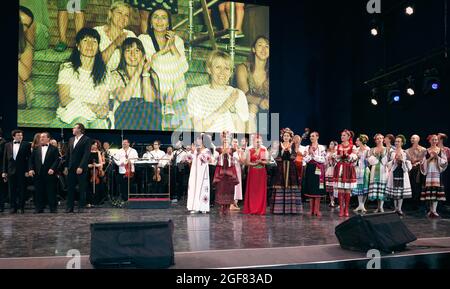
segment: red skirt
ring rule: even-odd
[[[356,170],[353,164],[348,162],[338,162],[335,167],[334,170],[334,183],[336,188],[339,189],[351,189],[356,188],[357,183],[356,174]]]
[[[258,168],[250,167],[248,171],[246,189],[243,213],[246,214],[253,214],[264,215],[266,214],[267,200],[267,173],[265,167]]]

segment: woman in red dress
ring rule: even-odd
[[[358,159],[356,152],[356,148],[353,144],[352,140],[354,136],[353,132],[346,129],[341,133],[341,144],[338,145],[336,153],[336,165],[334,169],[334,178],[335,188],[338,192],[340,210],[339,217],[349,217],[349,208],[351,193],[351,191],[357,187],[356,171],[355,167]]]
[[[244,206],[243,213],[246,214],[266,215],[267,199],[267,173],[265,167],[267,163],[267,150],[262,145],[262,137],[256,134],[254,141],[254,146],[249,151],[247,158],[248,173],[247,177],[246,192],[244,200]]]

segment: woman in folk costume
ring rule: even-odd
[[[337,161],[334,172],[335,189],[338,191],[340,210],[339,217],[349,217],[349,207],[351,192],[357,186],[355,165],[357,160],[356,149],[352,140],[354,133],[346,129],[341,134],[341,144],[337,146],[336,161]]]
[[[301,199],[300,184],[298,178],[297,170],[295,164],[296,153],[293,144],[293,139],[294,133],[289,128],[285,128],[281,132],[282,141],[275,160],[277,164],[277,169],[273,181],[273,189],[274,189],[272,197],[271,212],[274,214],[297,214],[301,213]]]
[[[232,146],[234,151],[233,154],[234,163],[236,168],[236,172],[239,182],[240,183],[236,185],[234,189],[234,204],[231,204],[230,209],[231,210],[240,210],[238,203],[239,201],[243,200],[243,192],[242,169],[242,165],[244,165],[246,160],[245,149],[243,151],[240,147],[239,149],[239,144],[238,139],[233,139],[232,142]]]
[[[368,196],[369,182],[370,171],[369,166],[367,159],[370,149],[367,145],[369,138],[366,134],[361,134],[356,140],[357,151],[358,161],[356,168],[357,182],[357,187],[352,191],[352,195],[358,196],[358,207],[353,212],[359,212],[366,213],[367,211],[364,206]]]
[[[326,170],[325,175],[326,191],[329,195],[330,199],[330,202],[329,207],[334,208],[335,204],[334,200],[337,196],[337,192],[334,188],[334,170],[336,163],[336,151],[338,144],[336,141],[331,141],[327,150],[326,157]]]
[[[318,144],[319,134],[318,132],[312,132],[310,135],[311,145],[306,146],[303,161],[306,165],[305,172],[303,179],[302,190],[303,195],[308,197],[310,200],[310,215],[321,217],[320,208],[320,198],[326,194],[325,186],[326,150],[324,146]]]
[[[230,134],[227,130],[221,133],[222,145],[223,146],[215,148],[219,155],[217,158],[217,163],[214,176],[213,184],[215,187],[215,201],[220,207],[220,213],[226,215],[230,208],[230,205],[234,203],[235,186],[239,184],[239,181],[236,170],[235,161],[233,157],[234,150],[231,146],[229,140]]]
[[[301,145],[301,138],[299,135],[295,135],[293,139],[294,147],[296,153],[296,157],[294,161],[297,170],[297,174],[299,179],[299,184],[303,183],[302,182],[303,174],[303,155],[305,151],[305,147]]]
[[[187,208],[192,213],[200,212],[205,213],[210,211],[210,198],[209,165],[211,154],[210,150],[205,147],[203,143],[203,136],[196,138],[196,145],[192,144],[190,158],[192,162],[190,171],[188,187],[188,193]]]
[[[390,160],[387,165],[388,169],[388,174],[386,190],[386,196],[389,198],[394,200],[395,212],[401,216],[403,216],[402,207],[403,199],[412,198],[412,192],[409,177],[409,172],[412,167],[411,161],[408,159],[406,154],[402,147],[406,141],[406,139],[403,135],[399,135],[395,137],[395,150],[391,154]]]
[[[267,172],[266,167],[269,156],[266,148],[262,144],[262,139],[260,135],[255,135],[253,141],[253,146],[248,150],[246,162],[248,169],[246,188],[244,202],[243,214],[249,214],[264,215],[266,214],[267,200]]]
[[[370,201],[378,200],[378,206],[374,213],[385,212],[383,207],[385,199],[385,195],[387,180],[387,168],[386,166],[388,162],[388,152],[387,148],[383,146],[384,135],[377,133],[374,138],[376,145],[376,147],[370,149],[368,156],[368,162],[371,167],[370,177],[369,184],[369,195],[368,197]]]
[[[436,134],[428,136],[427,140],[429,141],[430,145],[426,152],[420,167],[422,174],[426,175],[425,184],[422,190],[421,197],[421,201],[429,201],[430,205],[430,209],[428,216],[431,218],[439,217],[437,210],[438,201],[446,201],[444,185],[442,179],[442,173],[447,169],[448,161],[445,153],[439,146],[439,140]]]

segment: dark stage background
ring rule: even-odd
[[[377,107],[370,105],[371,86],[366,86],[364,82],[384,72],[388,72],[390,67],[405,63],[413,58],[421,59],[432,51],[443,47],[450,33],[449,28],[445,32],[444,5],[446,0],[416,1],[416,13],[408,18],[402,10],[401,3],[406,1],[381,1],[383,28],[381,35],[374,37],[369,34],[369,24],[373,16],[366,11],[367,0],[337,1],[317,1],[310,0],[298,1],[243,1],[249,3],[270,4],[271,77],[270,90],[271,113],[280,113],[280,127],[288,126],[300,135],[306,126],[321,132],[321,142],[325,144],[334,139],[339,140],[339,131],[345,128],[352,128],[356,134],[363,132],[371,136],[377,132],[409,135],[418,132],[424,140],[426,135],[433,132],[449,132],[450,95],[449,86],[449,61],[441,54],[432,60],[442,70],[440,94],[429,98],[421,94],[421,87],[416,89],[416,95],[400,106],[392,106],[382,101]],[[1,19],[2,53],[0,123],[5,135],[17,125],[17,59],[17,16],[18,2],[8,1]],[[149,142],[157,138],[168,144],[171,133],[159,133],[124,131],[124,136],[136,142]],[[88,131],[90,136],[120,144],[121,131]],[[387,82],[403,77],[403,73],[423,74],[423,69],[429,65],[421,63],[382,81]],[[30,140],[37,130],[25,129],[25,138]],[[61,130],[50,130],[56,139],[61,140]],[[70,137],[71,131],[66,129],[63,136],[66,140]]]

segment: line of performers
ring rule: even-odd
[[[411,136],[411,148],[403,150],[406,140],[403,135],[383,135],[378,133],[374,137],[375,147],[368,148],[369,136],[360,134],[353,145],[354,133],[349,130],[342,131],[340,145],[333,140],[327,148],[319,143],[319,132],[313,132],[309,134],[310,145],[303,146],[301,137],[294,134],[292,130],[286,128],[281,131],[281,141],[273,143],[269,150],[263,146],[261,136],[252,135],[252,145],[239,147],[237,140],[230,141],[229,132],[222,133],[222,147],[218,147],[211,151],[205,144],[205,137],[198,137],[189,154],[191,165],[188,193],[187,208],[191,213],[209,211],[211,192],[210,177],[215,190],[215,203],[220,205],[220,212],[226,214],[230,206],[236,206],[236,202],[242,199],[242,189],[245,189],[243,214],[266,215],[267,199],[270,203],[270,212],[274,214],[299,214],[302,210],[302,198],[309,198],[309,215],[320,216],[320,199],[329,195],[331,208],[336,206],[334,199],[339,199],[339,217],[349,217],[351,196],[358,196],[358,206],[353,212],[366,213],[365,201],[376,201],[378,205],[375,213],[384,212],[384,201],[393,200],[396,212],[403,217],[402,205],[404,199],[414,198],[428,203],[428,217],[439,217],[437,210],[438,201],[446,201],[444,185],[444,175],[450,156],[450,149],[442,144],[448,137],[444,134],[433,134],[428,136],[429,148],[419,146],[420,137],[416,135]],[[216,162],[215,172],[211,175],[207,166],[212,162]]]
[[[369,136],[362,134],[355,139],[352,131],[342,130],[340,144],[332,141],[327,148],[319,143],[319,132],[308,133],[309,145],[302,145],[306,137],[296,135],[288,128],[281,130],[280,141],[274,141],[269,149],[263,146],[261,136],[252,134],[250,147],[245,138],[240,141],[231,138],[231,134],[226,131],[221,134],[221,146],[215,148],[209,134],[201,134],[190,147],[185,148],[179,142],[165,152],[160,149],[160,142],[156,140],[141,158],[127,139],[123,140],[121,149],[112,155],[107,144],[92,140],[85,135],[84,125],[79,123],[73,127],[73,136],[61,151],[47,133],[38,134],[33,144],[23,142],[23,132],[19,130],[12,131],[13,140],[7,143],[0,137],[1,168],[3,181],[0,185],[0,212],[3,212],[7,191],[9,192],[11,213],[24,212],[25,206],[27,180],[31,179],[35,189],[33,197],[36,213],[42,213],[47,202],[51,212],[56,212],[58,181],[65,180],[66,212],[74,212],[75,197],[78,196],[78,211],[82,212],[87,203],[98,203],[99,199],[117,190],[122,201],[126,201],[130,192],[129,180],[131,180],[131,191],[140,193],[145,189],[143,179],[150,178],[152,186],[151,191],[167,192],[169,186],[173,201],[180,200],[187,193],[187,209],[192,213],[209,212],[212,204],[218,205],[222,214],[226,214],[231,210],[240,210],[239,202],[243,200],[242,213],[264,215],[268,206],[272,214],[300,214],[302,210],[302,199],[309,199],[311,216],[321,216],[320,202],[323,197],[330,197],[330,207],[335,207],[335,198],[339,203],[339,217],[349,216],[350,196],[358,196],[358,207],[353,211],[366,213],[366,201],[377,201],[377,212],[383,212],[385,200],[393,200],[396,212],[403,216],[402,205],[404,199],[412,198],[428,202],[428,217],[438,217],[437,208],[438,202],[446,200],[444,184],[450,149],[443,144],[447,138],[445,134],[430,135],[427,139],[430,145],[427,149],[419,145],[420,138],[416,135],[411,136],[411,147],[403,151],[406,141],[403,135],[398,136],[375,134],[374,139],[375,147],[368,148]],[[148,175],[139,172],[137,160],[157,160],[158,164]],[[114,189],[109,183],[118,185]],[[169,183],[169,170],[172,176]]]

